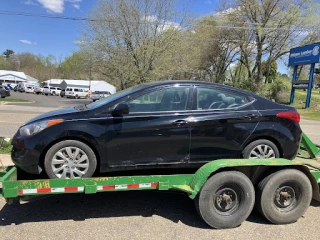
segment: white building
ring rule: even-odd
[[[55,87],[59,87],[63,89],[66,89],[67,87],[80,88],[87,90],[89,90],[89,84],[90,86],[90,90],[92,90],[92,92],[97,91],[107,91],[111,93],[112,94],[116,93],[116,87],[104,81],[100,80],[90,80],[92,81],[86,80],[79,80],[61,79],[49,79],[51,80],[43,81],[44,85],[49,85]]]
[[[13,87],[20,84],[20,85],[31,84],[37,84],[39,81],[36,79],[28,75],[27,75],[23,72],[12,71],[4,70],[0,70],[0,83],[3,85],[7,85]]]
[[[4,70],[0,70],[0,82],[5,85],[8,84],[14,84],[16,85],[23,82],[27,82],[28,80],[26,76],[23,72],[11,71]]]

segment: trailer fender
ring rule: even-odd
[[[188,196],[192,199],[195,198],[201,189],[203,185],[212,174],[216,172],[220,169],[227,168],[243,167],[248,166],[246,167],[259,166],[299,166],[299,168],[304,167],[296,164],[290,160],[279,158],[275,159],[229,159],[215,160],[204,165],[199,169],[196,172],[191,179],[189,185],[192,191],[192,193]],[[309,171],[306,169],[305,173]],[[306,175],[310,178],[308,174]]]

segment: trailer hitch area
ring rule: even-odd
[[[320,160],[320,146],[313,143],[310,139],[306,134],[302,133],[302,137],[300,146],[300,150],[299,153],[302,153],[303,156],[303,152],[307,152],[310,157],[317,160]]]

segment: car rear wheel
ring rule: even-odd
[[[276,145],[272,142],[268,140],[264,139],[260,139],[260,140],[253,141],[253,142],[246,146],[242,153],[243,154],[243,158],[248,159],[266,159],[279,158],[280,156],[279,150]]]
[[[47,153],[45,157],[44,166],[46,172],[49,178],[53,179],[58,178],[64,179],[65,178],[86,178],[91,177],[94,173],[97,166],[97,162],[96,157],[92,149],[87,145],[79,141],[73,140],[66,140],[57,143],[50,148]]]
[[[75,95],[75,98],[78,99],[79,98],[78,95]]]

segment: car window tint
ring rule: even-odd
[[[229,91],[211,88],[207,88],[199,87],[197,89],[197,110],[206,110],[211,109],[209,110],[222,109],[226,109],[238,107],[244,105],[247,101],[246,102],[246,97],[233,91]]]
[[[187,105],[187,101],[189,93],[189,87],[175,87],[171,88],[166,88],[153,91],[140,96],[133,99],[129,102],[130,112],[146,112],[177,111],[186,110]]]

